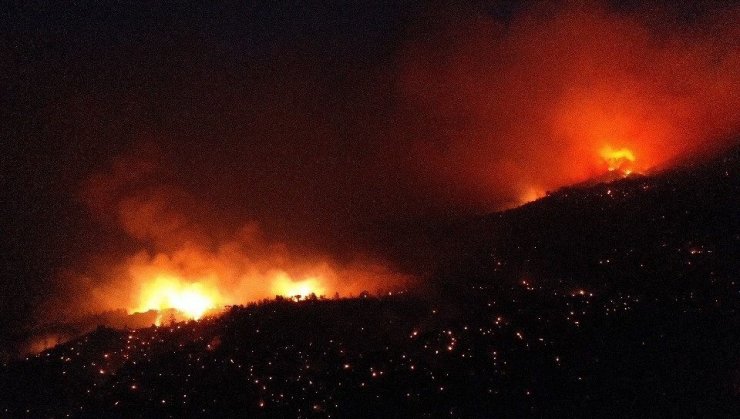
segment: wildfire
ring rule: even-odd
[[[289,297],[291,298],[304,299],[312,294],[319,296],[324,295],[326,291],[318,278],[308,278],[298,281],[294,281],[287,276],[283,275],[274,280],[272,289],[274,294]]]
[[[620,171],[627,175],[631,173],[633,169],[632,166],[636,159],[634,154],[631,150],[626,148],[614,149],[609,146],[606,146],[600,150],[600,155],[602,159],[607,165],[609,171]]]
[[[520,195],[518,205],[522,205],[534,201],[543,197],[546,195],[545,191],[540,188],[534,187],[529,187]]]
[[[154,280],[142,286],[140,297],[140,306],[133,312],[143,312],[151,310],[161,311],[168,309],[175,309],[191,319],[199,319],[208,311],[216,308],[221,299],[219,292],[215,288],[209,287],[202,283],[185,283],[177,278],[168,276],[159,276]]]

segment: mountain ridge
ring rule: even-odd
[[[21,361],[5,361],[0,368],[0,413],[9,416],[164,416],[195,417],[221,415],[312,417],[427,417],[448,414],[454,417],[526,416],[738,416],[740,387],[740,282],[737,277],[740,236],[737,213],[740,196],[740,148],[734,148],[713,160],[655,174],[591,186],[564,188],[522,207],[469,220],[450,229],[449,243],[439,244],[450,254],[432,280],[412,293],[340,300],[274,301],[231,307],[224,315],[195,322],[176,322],[160,327],[98,330]]]

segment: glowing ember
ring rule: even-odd
[[[294,281],[285,275],[282,275],[275,279],[273,283],[273,290],[274,294],[299,299],[304,299],[313,294],[317,296],[324,295],[326,291],[324,287],[321,284],[318,278],[309,278],[299,281]]]
[[[609,146],[603,147],[600,152],[600,156],[607,165],[609,171],[613,171],[617,170],[621,171],[627,175],[632,172],[632,166],[636,159],[634,153],[630,150],[626,148],[617,149],[613,149]]]
[[[191,319],[199,319],[209,310],[216,308],[220,297],[218,291],[212,288],[208,288],[200,283],[184,283],[176,278],[165,276],[160,276],[153,281],[142,286],[139,306],[134,312],[142,312],[153,310],[175,309]]]

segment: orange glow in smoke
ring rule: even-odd
[[[533,187],[529,187],[520,195],[518,205],[522,205],[536,200],[541,198],[545,196],[546,192],[540,188]]]
[[[175,309],[191,319],[200,319],[207,311],[217,308],[221,300],[218,290],[200,283],[185,283],[177,278],[169,276],[160,276],[152,281],[141,285],[140,304],[133,312],[145,312],[151,310]]]
[[[600,151],[600,156],[607,165],[609,171],[619,170],[627,174],[631,173],[633,169],[632,167],[636,159],[634,154],[631,150],[626,148],[614,149],[609,146],[605,146]]]
[[[616,148],[606,145],[599,150],[599,157],[601,162],[599,171],[591,174],[593,176],[600,176],[604,167],[609,171],[626,177],[636,171],[636,156],[632,149],[624,147],[620,148]],[[531,186],[526,186],[519,195],[516,205],[523,205],[541,198],[547,195],[543,188]]]

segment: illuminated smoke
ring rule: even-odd
[[[556,188],[602,175],[610,169],[642,172],[737,133],[740,126],[740,25],[740,6],[716,8],[690,22],[676,22],[656,11],[636,15],[585,1],[569,6],[547,2],[517,11],[511,19],[497,20],[484,13],[449,13],[444,9],[412,21],[381,62],[354,61],[355,67],[327,69],[326,51],[283,51],[241,74],[241,60],[218,68],[174,70],[173,85],[158,79],[152,85],[159,94],[149,95],[147,84],[123,81],[123,87],[94,85],[82,96],[50,107],[49,124],[63,120],[83,136],[88,122],[102,138],[86,138],[91,143],[106,143],[109,127],[98,120],[134,121],[133,137],[160,128],[126,109],[129,103],[144,103],[161,110],[162,130],[176,138],[156,139],[165,152],[152,145],[140,145],[85,181],[80,196],[104,231],[95,253],[84,253],[61,276],[59,304],[91,311],[124,307],[132,311],[146,306],[139,296],[147,281],[175,277],[179,293],[192,284],[218,291],[219,305],[274,297],[278,288],[289,294],[319,277],[325,294],[349,294],[396,286],[409,279],[375,258],[347,258],[346,249],[388,247],[411,249],[436,246],[435,240],[411,240],[392,228],[375,228],[385,220],[413,223],[426,210],[457,215],[460,209],[483,212],[517,205],[543,196]],[[121,98],[110,92],[114,104],[101,110],[95,105],[108,100],[108,91],[127,91]],[[133,80],[147,79],[149,70],[129,67]],[[406,252],[391,250],[388,257],[406,261]],[[184,46],[174,55],[197,59]],[[609,148],[622,156],[603,157]]]
[[[118,258],[110,257],[90,261],[80,272],[67,274],[66,278],[74,295],[65,295],[59,303],[69,315],[124,308],[130,313],[157,310],[175,309],[186,318],[198,319],[208,312],[229,305],[244,304],[278,295],[303,299],[311,295],[330,297],[358,295],[363,291],[389,290],[409,286],[411,277],[394,272],[383,264],[357,256],[353,262],[337,263],[325,255],[302,252],[293,253],[285,244],[270,241],[253,221],[233,231],[218,223],[218,212],[206,212],[207,205],[178,187],[168,177],[162,163],[157,157],[156,147],[152,147],[146,157],[125,156],[116,160],[110,171],[94,175],[83,185],[82,194],[84,201],[99,219],[121,229],[141,246],[141,250]]]
[[[407,133],[412,139],[410,149],[420,163],[414,168],[434,196],[454,204],[488,210],[518,204],[523,196],[536,197],[542,192],[597,176],[605,170],[603,151],[608,148],[632,152],[608,159],[607,166],[643,171],[738,133],[740,126],[740,52],[739,7],[718,8],[691,22],[677,22],[655,10],[638,14],[615,11],[592,2],[578,2],[566,7],[549,2],[522,11],[506,24],[476,13],[464,16],[439,12],[427,21],[445,23],[421,23],[399,56],[401,72],[400,84],[412,123]]]

